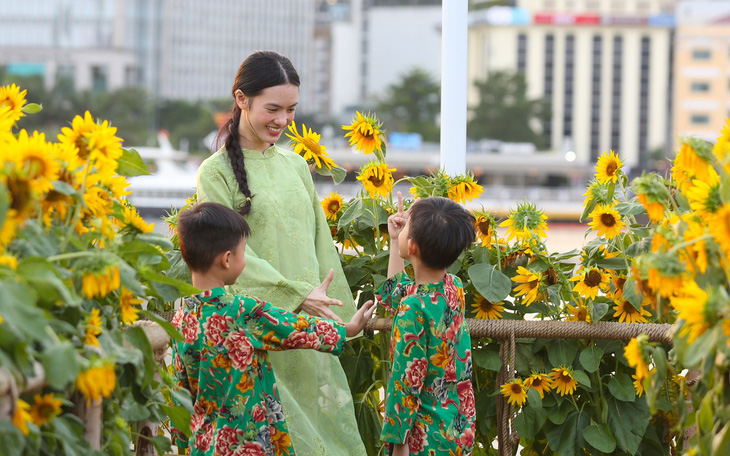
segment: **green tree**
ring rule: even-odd
[[[440,111],[440,84],[432,75],[422,68],[413,68],[402,76],[400,81],[389,86],[384,96],[378,100],[377,114],[387,126],[390,132],[420,133],[425,141],[439,141],[440,129],[437,123],[437,117]]]
[[[171,143],[178,148],[181,139],[185,138],[188,142],[191,151],[198,150],[206,150],[203,140],[209,133],[216,130],[216,126],[210,109],[204,104],[200,102],[193,103],[183,100],[166,100],[161,102],[158,108],[158,123],[161,128],[167,130],[170,134]]]
[[[533,99],[527,98],[527,85],[524,77],[521,73],[502,71],[490,72],[485,81],[476,81],[475,85],[479,93],[479,103],[469,108],[471,116],[467,126],[467,136],[472,139],[482,139],[487,138],[512,142],[529,142],[535,144],[538,148],[546,146],[545,136],[535,128],[535,124],[543,125],[550,120],[550,104],[543,98]]]

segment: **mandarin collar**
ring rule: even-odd
[[[217,287],[212,289],[204,291],[195,295],[195,297],[204,301],[208,301],[212,299],[216,298],[227,293],[224,287]]]
[[[272,145],[262,152],[261,151],[242,148],[242,151],[245,159],[269,159],[273,157],[277,154],[275,145]]]

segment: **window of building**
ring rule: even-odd
[[[710,88],[710,84],[705,82],[693,82],[691,85],[691,91],[694,92],[709,92]]]
[[[692,124],[700,125],[704,125],[709,124],[709,115],[703,114],[693,114],[690,120]]]
[[[711,51],[709,50],[694,50],[692,53],[692,58],[695,60],[709,60],[711,57]]]
[[[517,66],[518,72],[525,73],[526,71],[526,67],[527,55],[526,57],[527,49],[527,35],[524,33],[520,33],[518,36]]]
[[[92,76],[92,91],[97,92],[105,92],[107,89],[107,68],[104,66],[94,66],[91,68]]]

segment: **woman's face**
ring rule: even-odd
[[[236,102],[242,110],[239,130],[242,140],[242,147],[249,149],[263,151],[278,141],[287,126],[294,120],[296,107],[298,103],[299,87],[292,84],[285,84],[266,88],[256,97],[247,97],[240,91],[236,91]]]

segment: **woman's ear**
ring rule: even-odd
[[[234,92],[236,104],[241,110],[245,110],[248,108],[249,98],[244,95],[242,91],[239,89]]]

